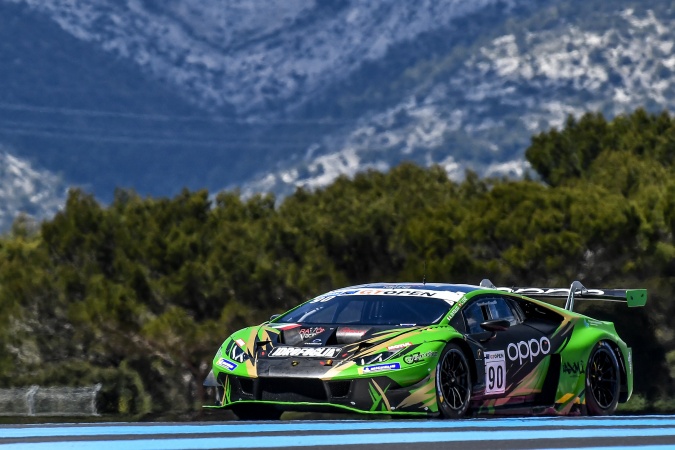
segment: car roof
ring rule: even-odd
[[[357,288],[361,289],[365,288],[376,289],[415,289],[424,290],[447,291],[468,293],[473,291],[486,289],[487,288],[475,285],[463,284],[433,283],[426,283],[414,282],[412,283],[399,282],[395,283],[371,283],[345,287],[335,290],[352,289]]]

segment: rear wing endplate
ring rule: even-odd
[[[566,298],[565,309],[572,312],[575,300],[593,300],[623,302],[627,303],[628,307],[640,307],[645,306],[647,299],[647,289],[589,289],[585,287],[578,281],[574,281],[569,288],[512,287],[496,287],[489,280],[485,279],[481,281],[480,286],[535,298]]]

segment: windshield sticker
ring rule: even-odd
[[[383,364],[376,365],[372,366],[363,367],[362,372],[365,373],[370,373],[384,371],[395,370],[399,370],[400,368],[400,363],[396,362],[395,363]]]
[[[334,295],[322,295],[311,300],[309,303],[315,303],[326,302],[334,298],[336,296]]]
[[[462,292],[442,291],[418,289],[398,289],[394,290],[388,289],[361,289],[357,290],[348,290],[335,292],[336,295],[374,295],[397,296],[426,297],[424,298],[438,298],[444,300],[452,305],[466,294]]]
[[[340,354],[341,348],[327,347],[308,348],[302,347],[275,347],[269,354],[270,357],[311,357],[332,358],[336,357]]]

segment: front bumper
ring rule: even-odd
[[[323,380],[316,378],[270,377],[247,378],[224,373],[219,373],[217,381],[219,392],[216,406],[226,408],[237,403],[249,403],[262,402],[273,405],[279,410],[310,411],[331,411],[337,408],[364,413],[436,415],[438,411],[434,378],[431,374],[414,385],[403,387],[387,376],[346,380]]]

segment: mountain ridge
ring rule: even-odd
[[[365,169],[386,170],[404,161],[441,165],[452,178],[460,179],[467,168],[484,175],[520,176],[529,168],[522,157],[532,135],[562,125],[567,116],[599,111],[609,117],[643,107],[650,111],[672,110],[675,102],[673,41],[667,32],[675,25],[674,9],[654,0],[641,2],[622,0],[609,5],[597,0],[552,2],[483,0],[469,3],[455,0],[417,4],[354,0],[337,5],[317,2],[204,1],[197,7],[186,0],[102,2],[51,0],[0,0],[0,34],[6,29],[0,57],[11,68],[0,79],[11,90],[0,91],[0,140],[14,157],[37,169],[59,174],[65,184],[81,186],[108,202],[116,187],[135,189],[143,195],[174,195],[183,188],[238,189],[246,195],[269,190],[282,197],[298,187],[320,188],[341,175],[351,176]]]

